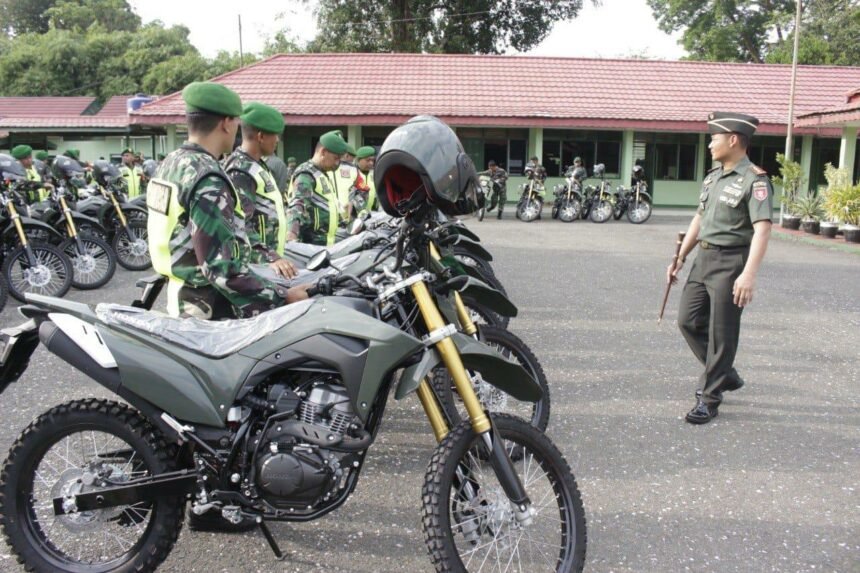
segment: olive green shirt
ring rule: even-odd
[[[725,247],[745,246],[751,244],[754,231],[753,224],[758,221],[773,219],[773,188],[765,171],[752,163],[748,157],[744,157],[733,169],[725,172],[721,166],[708,172],[703,183],[698,212],[701,216],[699,240]]]

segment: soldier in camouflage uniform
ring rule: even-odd
[[[286,231],[286,219],[282,193],[277,184],[263,157],[274,152],[284,127],[283,115],[275,109],[262,103],[252,102],[245,106],[241,117],[242,145],[233,152],[225,162],[224,167],[241,197],[246,226],[246,231],[253,248],[259,250],[264,258],[275,266],[280,274],[288,278],[294,276],[296,272],[292,264],[283,259]]]
[[[363,216],[377,208],[378,204],[373,176],[373,169],[376,150],[371,146],[363,146],[357,150],[355,164],[358,172],[356,181],[349,194],[349,220],[356,216]]]
[[[328,132],[321,137],[312,159],[298,166],[292,178],[289,207],[287,213],[287,240],[320,245],[330,245],[334,243],[342,209],[334,180],[333,171],[339,166],[341,155],[347,151],[348,144],[338,132]]]
[[[508,177],[507,171],[497,166],[495,160],[488,161],[488,170],[478,173],[478,175],[488,175],[496,185],[494,187],[493,192],[490,198],[490,204],[486,212],[492,211],[498,205],[497,219],[502,219],[504,207],[507,199],[506,194],[506,184]]]
[[[168,312],[175,316],[189,316],[207,319],[250,316],[308,297],[303,287],[289,289],[254,272],[248,264],[262,262],[259,251],[252,249],[245,231],[245,224],[237,192],[216,158],[231,151],[242,110],[239,96],[221,84],[195,82],[186,86],[182,93],[186,106],[189,135],[186,143],[167,156],[147,189],[148,225],[150,249],[155,270],[168,277]]]

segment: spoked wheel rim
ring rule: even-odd
[[[605,222],[613,215],[613,207],[611,203],[607,201],[601,201],[592,208],[591,218],[596,222]]]
[[[650,203],[646,201],[640,201],[640,202],[631,204],[630,210],[628,212],[628,216],[631,222],[636,223],[640,223],[648,219],[650,215],[651,209]]]
[[[95,242],[85,237],[80,237],[84,252],[78,253],[76,242],[72,241],[65,247],[64,252],[72,264],[75,286],[83,286],[94,285],[103,281],[110,271],[111,264],[110,255],[104,248]]]
[[[456,552],[465,569],[471,573],[498,571],[569,571],[574,560],[577,534],[572,499],[557,468],[525,441],[513,436],[506,436],[504,443],[509,456],[515,449],[523,453],[512,463],[532,502],[533,515],[529,524],[520,520],[500,484],[482,444],[477,436],[471,448],[461,457],[447,497],[450,530]]]
[[[523,205],[521,209],[521,219],[525,221],[532,221],[536,219],[539,213],[539,206],[537,202],[529,200]]]
[[[71,430],[45,446],[43,455],[33,463],[19,490],[19,503],[26,525],[27,534],[51,561],[64,568],[84,568],[88,571],[109,571],[134,558],[155,520],[151,501],[91,511],[55,516],[52,499],[56,497],[66,497],[98,490],[150,475],[150,471],[142,456],[124,440],[115,435],[101,430]]]
[[[32,249],[36,262],[35,266],[30,264],[25,250],[21,250],[12,262],[8,275],[9,285],[11,290],[22,295],[26,293],[50,296],[56,296],[64,293],[70,279],[69,274],[69,266],[57,253],[50,250],[34,246]]]
[[[127,227],[120,230],[115,241],[115,248],[118,260],[126,267],[137,269],[147,268],[151,263],[151,258],[148,246],[148,232],[146,226],[142,225],[138,223]]]
[[[582,206],[577,202],[573,201],[569,201],[564,203],[563,203],[559,211],[559,217],[562,221],[569,222],[573,221],[578,218]]]

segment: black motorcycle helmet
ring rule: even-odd
[[[80,163],[74,159],[66,156],[58,156],[54,161],[51,167],[55,178],[60,181],[64,181],[78,187],[82,187],[86,185],[84,170]]]
[[[640,180],[644,178],[644,169],[641,165],[637,165],[633,167],[633,175],[635,179]]]
[[[143,162],[142,167],[143,174],[150,179],[154,177],[158,167],[158,162],[152,159],[148,159]]]
[[[599,177],[605,174],[605,165],[601,163],[594,165],[594,177]]]
[[[118,167],[107,160],[99,160],[93,163],[93,175],[97,183],[101,186],[107,188],[120,184],[124,181]]]
[[[25,170],[22,164],[16,159],[10,155],[6,154],[0,154],[0,179],[7,181],[19,181],[27,179]]]
[[[374,168],[375,182],[380,203],[384,211],[391,216],[401,217],[411,208],[409,199],[418,199],[418,193],[445,214],[458,215],[472,213],[482,205],[482,194],[477,190],[480,186],[474,165],[454,132],[443,121],[431,116],[416,116],[394,130],[386,139],[380,149]]]

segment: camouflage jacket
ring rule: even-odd
[[[502,188],[506,187],[506,183],[508,178],[508,173],[503,169],[498,167],[494,170],[496,171],[486,170],[478,173],[478,175],[485,175],[489,176],[492,180]]]
[[[231,313],[223,311],[225,304],[232,308],[232,314],[239,317],[249,317],[285,304],[286,288],[269,281],[250,270],[249,264],[262,262],[260,254],[252,249],[245,231],[245,224],[241,208],[237,208],[236,193],[228,177],[216,159],[199,145],[186,143],[179,149],[169,154],[159,168],[155,177],[176,184],[179,190],[178,201],[184,211],[177,226],[172,230],[170,245],[172,275],[185,282],[179,294],[181,315],[201,318],[224,317]]]
[[[265,162],[258,162],[238,147],[223,163],[224,169],[230,177],[234,186],[239,193],[241,200],[241,206],[244,216],[245,230],[252,247],[268,262],[272,262],[280,258],[276,251],[279,223],[275,203],[267,197],[257,194],[257,182],[254,177],[254,173],[258,170],[263,170],[269,172],[263,178],[272,185],[277,185]]]
[[[321,245],[327,245],[329,240],[331,216],[338,217],[339,207],[330,214],[330,205],[337,205],[337,197],[331,175],[323,172],[314,165],[312,161],[307,161],[297,167],[293,174],[290,192],[290,198],[287,214],[287,224],[288,234],[294,235],[299,242]]]

